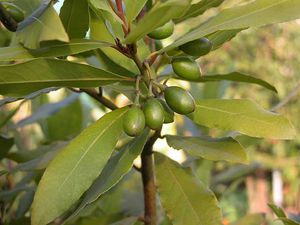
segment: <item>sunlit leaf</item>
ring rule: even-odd
[[[163,25],[172,19],[177,18],[183,15],[189,7],[191,1],[189,0],[169,0],[165,2],[159,2],[155,5],[153,7],[137,24],[137,25],[133,27],[131,31],[124,41],[124,43],[132,43],[136,41],[157,28]]]
[[[272,0],[257,0],[248,4],[226,9],[221,12],[214,17],[205,22],[186,34],[181,37],[176,41],[170,45],[164,48],[159,51],[160,53],[171,50],[176,47],[184,44],[190,41],[195,40],[202,37],[220,30],[224,30],[241,29],[249,27],[257,27],[269,24],[279,23],[297,19],[300,18],[299,10],[300,6],[300,1],[290,0],[280,0],[276,1]]]
[[[179,164],[163,155],[156,152],[155,156],[156,174],[158,190],[162,205],[167,215],[172,222],[173,225],[184,225],[182,224],[197,225],[201,224],[210,225],[222,225],[221,212],[217,200],[213,193],[208,189],[188,171],[182,168]]]
[[[90,186],[96,177],[100,174],[110,157],[119,137],[122,132],[122,122],[124,114],[127,112],[128,108],[122,108],[109,113],[102,117],[95,123],[87,128],[56,156],[47,168],[38,186],[34,199],[32,210],[32,225],[43,225],[47,224],[62,214],[71,207]]]
[[[60,17],[66,31],[71,39],[74,38],[84,38],[89,28],[88,4],[87,0],[65,0],[61,9],[60,10]]]
[[[92,67],[87,65],[66,61],[54,59],[37,59],[23,63],[11,65],[0,66],[0,94],[11,96],[21,96],[29,94],[38,90],[50,87],[97,87],[118,82],[124,80],[132,80],[130,78]]]
[[[225,1],[223,0],[201,0],[201,1],[191,5],[191,6],[187,12],[186,12],[184,16],[176,20],[176,22],[180,22],[192,17],[196,17],[199,16],[208,10],[208,9],[219,6],[221,4]]]
[[[19,45],[0,48],[0,61],[6,61],[19,60],[39,58],[58,57],[72,55],[100,48],[107,47],[111,46],[111,44],[105,42],[97,41],[82,39],[76,39],[78,40],[73,40],[69,43],[48,43],[37,49],[27,49]]]
[[[210,160],[223,160],[236,163],[247,163],[248,159],[247,158],[247,154],[243,148],[237,141],[230,137],[226,138],[219,138],[217,139],[201,137],[189,137],[175,136],[167,135],[166,138],[169,145],[170,146],[176,149],[185,151],[191,155],[197,157],[201,157]]]
[[[267,82],[263,80],[243,73],[237,72],[230,72],[232,73],[224,74],[218,74],[204,75],[202,76],[197,80],[193,82],[215,82],[224,80],[231,81],[249,83],[256,84],[258,85],[266,88],[277,93],[277,91],[275,87]],[[183,78],[179,78],[177,79],[181,79]]]
[[[122,148],[112,157],[110,159],[103,170],[99,177],[95,180],[93,184],[85,194],[80,204],[72,215],[73,216],[80,212],[85,206],[95,201],[102,195],[109,190],[114,186],[121,180],[123,176],[129,172],[132,167],[134,159],[136,159],[142,151],[145,144],[147,140],[149,134],[149,130],[147,129],[139,136],[134,139]]]
[[[57,41],[68,42],[69,38],[58,15],[53,7],[52,1],[47,0],[41,4],[41,5],[31,16],[27,18],[19,24],[17,31],[17,36],[20,42],[26,47],[30,49],[35,49],[40,47],[40,43],[44,41],[59,40]]]
[[[206,36],[213,44],[212,50],[216,50],[222,46],[225,43],[232,40],[235,37],[242,31],[245,29],[235,29],[233,30],[224,30],[215,32]]]
[[[265,110],[252,101],[245,99],[236,99],[232,100],[218,99],[209,99],[205,100],[198,100],[196,103],[196,111],[189,116],[196,123],[211,128],[217,128],[225,130],[233,130],[249,136],[282,139],[290,139],[295,137],[295,130],[289,120],[278,114]]]
[[[143,8],[147,1],[148,0],[125,0],[125,6],[126,18],[129,24],[130,23],[138,16],[138,15]]]

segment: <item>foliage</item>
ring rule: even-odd
[[[173,32],[173,21],[175,25],[175,37],[181,25],[187,23],[195,17],[206,18],[205,13],[222,5],[223,1],[196,1],[186,0],[152,1],[126,1],[65,0],[58,15],[55,9],[56,1],[43,1],[17,0],[12,2],[24,12],[25,19],[19,23],[16,32],[7,31],[15,22],[8,12],[0,7],[1,33],[7,34],[0,44],[0,94],[3,95],[1,117],[0,156],[1,180],[6,180],[0,193],[0,223],[41,225],[54,224],[144,224],[148,225],[165,224],[201,224],[208,225],[223,224],[221,210],[216,196],[199,174],[192,169],[198,160],[208,168],[212,165],[210,161],[225,161],[233,163],[249,163],[248,155],[240,138],[247,137],[279,139],[294,139],[295,129],[288,119],[281,115],[265,109],[253,101],[246,99],[205,99],[194,93],[193,87],[200,85],[209,88],[214,82],[220,92],[223,81],[232,81],[257,85],[260,91],[264,88],[275,95],[277,91],[275,87],[260,77],[255,77],[236,71],[219,72],[216,68],[213,75],[206,72],[209,65],[201,71],[196,59],[206,60],[242,31],[252,27],[257,27],[299,19],[300,2],[292,0],[258,0],[219,11],[213,17],[195,25],[192,29],[174,40],[172,35],[161,47],[157,45],[162,36],[166,37]],[[174,112],[178,113],[174,124],[180,127],[180,119],[185,118],[203,133],[193,136],[162,134],[163,123],[173,123]],[[160,139],[166,139],[169,146],[179,150],[183,150],[192,163],[182,164],[176,162],[164,154],[153,151],[153,146]],[[259,215],[248,215],[234,224],[258,224],[264,219]],[[24,105],[31,106],[32,112],[30,116],[15,122],[14,117]],[[32,129],[39,129],[39,135],[28,134],[31,144],[25,143],[22,134],[30,125]],[[183,63],[179,70],[171,66],[174,59],[187,58],[191,64],[186,68]],[[60,88],[61,99],[53,103],[47,93]],[[186,49],[196,43],[209,43],[207,48],[192,53],[193,48]],[[164,24],[171,24],[172,28],[167,31],[168,35],[150,35],[154,32],[164,32]],[[197,78],[189,79],[190,65],[195,69]],[[97,117],[97,122],[90,114],[95,109],[103,115]],[[216,184],[227,177],[219,174],[212,183]],[[136,114],[128,114],[138,107],[139,121],[135,121]],[[137,173],[141,173],[144,190],[139,185]],[[218,135],[211,135],[210,129],[219,129]],[[120,103],[119,96],[127,96],[126,100]],[[289,220],[280,215],[281,220],[288,224]],[[179,87],[183,80],[189,85]],[[7,103],[13,104],[16,108],[8,108]],[[184,130],[191,129],[187,122]],[[142,159],[140,164],[136,162],[136,158]],[[229,135],[232,130],[238,135]],[[250,166],[244,174],[250,173]],[[144,194],[144,202],[139,201]],[[192,95],[187,91],[189,86]],[[157,195],[160,204],[156,203]]]

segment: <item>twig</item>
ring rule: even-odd
[[[295,96],[296,98],[296,96],[300,90],[300,82],[297,83],[297,84],[285,98],[277,104],[271,108],[271,111],[276,112],[274,111],[278,111],[281,108],[288,104]]]
[[[83,88],[79,90],[77,90],[73,88],[68,88],[74,92],[81,93],[83,92],[87,94],[102,104],[106,107],[112,110],[118,109],[118,107],[112,102],[108,99],[103,96],[102,93],[102,89],[99,90],[101,90],[100,93],[98,93],[93,89],[87,89]]]
[[[108,99],[103,96],[103,95],[98,93],[93,89],[80,89],[84,92],[95,99],[96,100],[108,108],[112,110],[118,109],[118,107],[112,102]]]
[[[123,23],[122,26],[122,27],[125,35],[126,37],[129,32],[128,24],[127,24],[123,9],[122,0],[116,0],[116,2],[117,10],[115,7],[112,1],[113,0],[108,0],[108,2],[110,6],[116,15],[121,19]]]
[[[16,32],[18,25],[18,24],[12,17],[9,13],[4,7],[0,1],[0,20],[2,23],[9,31]]]

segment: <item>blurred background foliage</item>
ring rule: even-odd
[[[14,173],[0,177],[0,212],[0,216],[6,216],[21,221],[23,225],[28,223],[27,215],[31,204],[36,184],[49,161],[53,158],[60,148],[89,124],[101,116],[106,110],[84,94],[78,95],[66,90],[58,90],[38,97],[32,100],[24,100],[2,106],[0,110],[0,122],[1,134],[7,137],[1,141],[0,159],[5,158],[0,163],[0,171],[14,169]],[[210,162],[186,157],[183,152],[170,149],[162,139],[155,145],[156,149],[168,152],[171,157],[193,168],[194,173],[215,191],[220,201],[224,216],[224,224],[231,224],[248,214],[259,213],[266,213],[269,225],[282,224],[275,220],[266,203],[273,202],[282,207],[292,216],[297,219],[300,211],[300,135],[298,134],[295,140],[289,141],[260,140],[243,136],[236,137],[247,148],[250,159],[249,165],[235,165],[224,162]],[[192,84],[190,88],[195,98],[251,98],[269,110],[292,93],[288,103],[277,111],[291,119],[299,134],[300,126],[299,84],[300,80],[300,20],[297,21],[255,29],[246,30],[237,35],[232,41],[227,43],[219,49],[202,58],[198,61],[201,66],[203,74],[222,74],[234,71],[239,71],[267,81],[277,87],[278,95],[259,86],[225,81],[201,84]],[[122,182],[97,201],[90,206],[70,223],[83,225],[98,224],[109,224],[118,220],[124,215],[141,215],[143,210],[142,188],[139,173],[133,171],[124,178]],[[166,125],[163,132],[174,133],[183,133],[182,127],[187,127],[190,133],[207,133],[215,137],[227,134],[201,127],[193,127],[189,121],[178,117],[176,125]],[[163,44],[167,44],[180,35],[216,13],[217,8],[207,11],[204,17],[191,19],[178,25],[175,34],[169,39],[165,40]],[[104,89],[104,94],[113,99],[117,105],[126,105],[126,98],[109,89]],[[15,38],[1,27],[0,32],[0,46],[7,46]],[[237,0],[226,0],[221,8],[237,4]],[[73,60],[82,61],[82,57],[73,57]],[[162,224],[170,224],[166,219],[162,219]]]

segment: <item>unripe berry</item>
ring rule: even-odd
[[[174,30],[174,25],[173,21],[169,21],[169,22],[158,28],[148,34],[148,35],[150,38],[159,40],[164,39],[172,35]]]
[[[125,115],[123,123],[123,128],[126,134],[133,137],[141,134],[145,127],[145,117],[143,112],[139,107],[135,106],[133,106],[133,107],[129,109],[127,113]]]
[[[159,100],[152,98],[148,100],[147,100],[143,108],[144,113],[146,122],[146,125],[150,128],[154,130],[160,130],[164,122],[164,112],[163,107],[159,101]]]
[[[191,113],[195,110],[195,102],[193,98],[190,93],[183,89],[179,87],[175,86],[171,86],[171,87],[166,88],[164,92],[165,98],[166,101],[168,105],[173,111],[183,115]]]
[[[186,80],[198,80],[201,76],[201,72],[197,62],[191,58],[189,57],[184,56],[182,57],[178,57],[173,59],[172,64],[173,71],[180,77]]]
[[[199,57],[208,54],[211,50],[213,46],[211,41],[204,37],[187,43],[183,45],[179,46],[179,49],[183,51],[185,53],[189,55]]]

